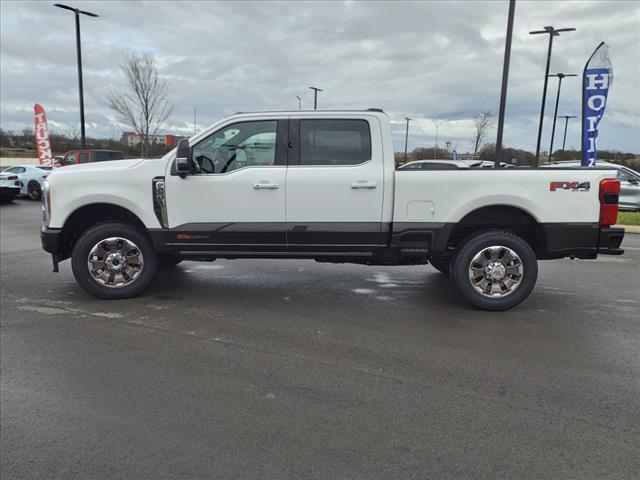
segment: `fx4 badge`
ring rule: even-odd
[[[579,191],[585,192],[590,190],[590,182],[582,182],[560,181],[550,182],[550,191],[554,192],[560,190]]]

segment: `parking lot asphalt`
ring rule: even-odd
[[[514,310],[498,313],[477,311],[464,303],[444,276],[430,267],[385,267],[321,264],[310,261],[246,260],[184,263],[160,274],[150,288],[137,298],[120,301],[95,300],[76,285],[67,261],[55,275],[39,240],[40,206],[34,202],[22,200],[0,206],[1,359],[1,471],[2,479],[52,478],[69,479],[160,478],[183,479],[323,478],[334,479],[441,479],[494,478],[613,479],[638,478],[640,459],[640,234],[625,237],[626,255],[589,261],[542,261],[537,286],[530,298]]]

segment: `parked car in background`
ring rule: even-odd
[[[628,167],[621,165],[602,161],[598,161],[596,166],[614,167],[617,171],[617,179],[620,180],[621,186],[619,197],[619,210],[640,211],[640,173]],[[581,163],[577,161],[561,161],[554,163],[542,165],[540,167],[550,168],[581,167]]]
[[[443,159],[441,160],[418,160],[407,163],[397,168],[401,170],[449,170],[475,168],[494,168],[494,162],[477,160],[449,160]],[[499,168],[512,168],[513,165],[501,162]]]
[[[15,199],[18,195],[20,191],[20,183],[17,175],[9,173],[3,172],[0,175],[0,201],[11,201]]]
[[[56,165],[58,167],[71,165],[107,161],[124,159],[124,155],[123,152],[115,150],[89,149],[76,150],[68,151],[61,160],[56,161]]]
[[[18,195],[25,195],[34,200],[38,200],[41,198],[42,186],[44,179],[48,176],[52,169],[52,166],[28,165],[15,165],[3,170],[2,175],[6,174],[12,176],[16,176],[19,187]]]

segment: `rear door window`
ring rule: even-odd
[[[337,166],[356,165],[364,163],[371,159],[371,138],[369,125],[366,120],[350,119],[319,119],[315,120],[300,120],[300,165],[318,165]]]
[[[80,152],[79,157],[79,163],[83,164],[84,163],[88,163],[90,159],[90,156],[88,152]]]

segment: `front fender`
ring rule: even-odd
[[[68,201],[64,202],[53,203],[51,219],[49,223],[49,228],[62,228],[70,216],[75,212],[81,208],[97,204],[103,204],[114,205],[126,209],[136,216],[144,224],[146,228],[162,228],[153,211],[153,207],[151,199],[151,189],[145,196],[131,192],[131,196],[125,197],[121,195],[105,194],[90,194],[74,197]]]
[[[156,176],[165,174],[166,160],[122,160],[120,161],[104,162],[67,167],[51,173],[47,179],[50,187],[51,212],[49,228],[62,228],[68,218],[81,207],[96,204],[111,204],[125,209],[136,215],[147,228],[160,228],[160,224],[154,212],[153,203],[153,188],[152,179]]]

